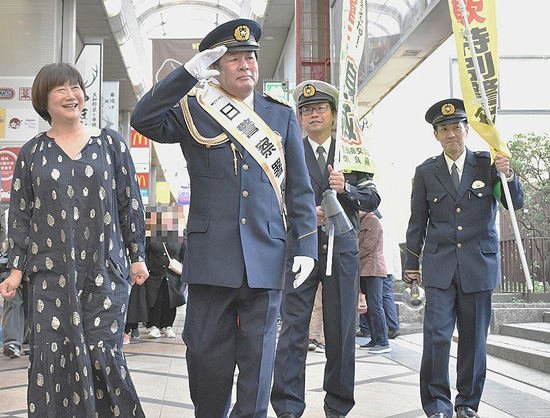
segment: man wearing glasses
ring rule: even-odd
[[[324,412],[327,418],[344,418],[354,405],[355,332],[358,295],[358,244],[359,210],[370,212],[376,209],[380,200],[370,174],[357,172],[343,173],[333,169],[335,157],[335,138],[331,137],[332,125],[336,119],[337,89],[323,81],[309,80],[296,87],[293,94],[299,109],[300,119],[308,137],[304,138],[304,148],[307,166],[316,201],[318,246],[318,259],[312,272],[301,286],[293,288],[294,278],[290,268],[292,259],[287,264],[287,272],[281,309],[282,327],[277,346],[271,402],[278,418],[296,418],[303,415],[305,408],[305,363],[308,350],[308,332],[317,287],[322,282],[323,323],[326,343],[326,360],[324,382],[325,397]],[[325,223],[324,214],[320,206],[323,192],[329,188],[335,190],[339,201],[353,225],[353,230],[345,234],[335,236],[331,276],[326,276],[328,238],[322,227]]]

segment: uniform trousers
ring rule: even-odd
[[[314,304],[311,317],[309,332],[309,340],[315,340],[325,345],[325,341],[323,327],[323,314],[322,291],[322,283],[319,283],[316,293],[315,298]]]
[[[265,418],[267,414],[275,350],[277,326],[277,318],[280,306],[282,290],[258,289],[249,288],[245,277],[242,286],[235,288],[197,284],[188,285],[189,298],[187,305],[183,339],[187,347],[186,357],[188,370],[190,392],[197,418],[225,418],[229,413],[235,368],[238,367],[236,402],[230,414],[230,418]]]
[[[423,352],[420,375],[420,389],[423,408],[428,416],[437,412],[443,413],[449,417],[453,417],[453,405],[450,398],[449,367],[449,360],[451,341],[456,321],[459,336],[457,360],[457,380],[456,385],[458,394],[455,400],[455,406],[468,406],[477,411],[480,401],[486,376],[486,342],[491,316],[491,290],[466,294],[461,290],[459,274],[457,270],[449,287],[445,289],[426,287],[426,303],[425,310]]]
[[[358,294],[358,279],[357,274],[359,266],[358,252],[334,253],[331,277],[326,275],[326,254],[321,254],[312,272],[306,281],[295,290],[293,286],[294,274],[287,273],[282,308],[282,327],[278,342],[271,402],[276,413],[290,412],[300,417],[305,409],[305,376],[308,347],[309,325],[315,297],[319,282],[322,281],[323,311],[323,321],[326,349],[325,353],[326,359],[323,388],[326,393],[324,403],[345,415],[354,407],[355,347],[355,328]]]

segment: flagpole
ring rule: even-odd
[[[510,220],[512,225],[517,246],[527,286],[528,291],[533,291],[533,287],[520,234],[513,204],[506,176],[503,172],[499,172],[500,177],[510,215]],[[480,70],[468,20],[468,16],[465,5],[464,0],[458,0],[464,26],[464,33],[466,34],[477,80],[481,97],[478,101],[482,103],[486,117],[491,119],[491,115],[487,97]]]

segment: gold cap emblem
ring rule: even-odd
[[[316,92],[316,90],[314,86],[310,84],[306,84],[303,89],[303,93],[304,97],[308,98],[314,96]]]
[[[234,36],[237,41],[248,41],[250,36],[250,30],[248,26],[244,25],[241,25],[236,28],[234,32]]]
[[[446,116],[451,115],[453,115],[455,112],[455,106],[451,103],[447,103],[443,105],[441,109],[442,114]]]

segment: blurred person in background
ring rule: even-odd
[[[183,264],[186,242],[185,233],[183,229],[184,221],[183,211],[181,207],[175,207],[164,205],[160,205],[147,210],[146,217],[147,236],[146,241],[146,261],[149,272],[149,277],[145,284],[147,304],[149,309],[148,322],[149,333],[147,338],[158,338],[163,335],[168,338],[175,338],[173,327],[176,314],[176,308],[185,304],[184,290],[185,286],[181,273],[173,272],[169,267],[171,257]]]

